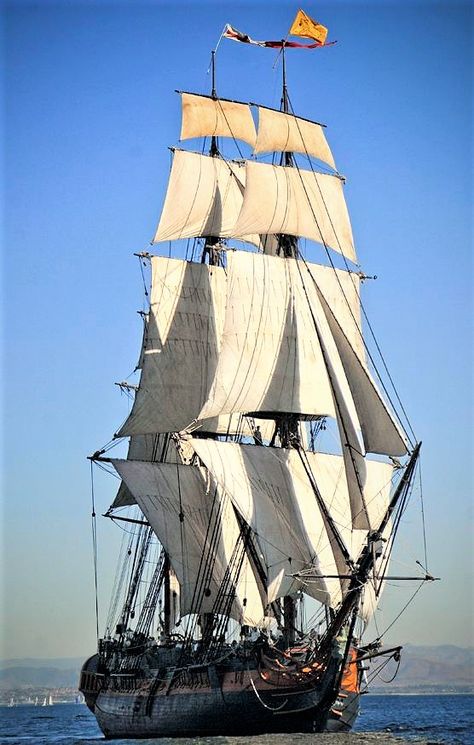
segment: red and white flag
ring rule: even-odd
[[[266,41],[259,41],[251,39],[249,36],[239,31],[233,27],[229,24],[226,24],[222,37],[226,38],[241,42],[261,46],[266,46]]]
[[[272,41],[255,40],[235,28],[227,23],[221,37],[234,40],[240,42],[255,45],[262,47],[277,48],[285,47],[296,48],[305,48],[310,49],[323,46],[327,46],[335,43],[336,42],[323,43],[320,41],[310,44],[303,44],[296,42],[284,40]]]

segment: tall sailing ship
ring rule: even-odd
[[[357,263],[343,182],[320,124],[293,114],[286,84],[284,42],[280,42],[283,77],[281,110],[217,97],[212,53],[212,94],[181,92],[182,122],[180,141],[200,139],[199,152],[175,147],[167,192],[153,244],[166,245],[166,255],[139,254],[140,264],[152,267],[140,360],[140,385],[120,384],[135,397],[129,415],[112,443],[129,438],[127,459],[110,458],[107,446],[90,457],[102,469],[112,465],[122,482],[107,516],[126,528],[114,595],[105,633],[81,672],[80,689],[106,737],[142,737],[348,730],[356,717],[367,662],[378,655],[399,656],[399,648],[384,650],[379,639],[364,643],[362,636],[381,596],[396,533],[413,485],[420,445],[401,423],[362,333],[360,286],[364,276]],[[252,154],[232,160],[224,154],[229,143]],[[326,453],[330,433],[335,445]]]

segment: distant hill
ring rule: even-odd
[[[25,667],[11,667],[0,670],[0,690],[8,690],[26,687],[43,688],[67,688],[78,686],[79,675],[77,670],[62,670],[52,667]]]
[[[385,685],[380,678],[375,678],[370,688],[394,692],[430,690],[438,690],[467,691],[474,690],[474,649],[457,647],[453,645],[427,646],[420,646],[407,644],[403,647],[399,671],[395,679]],[[382,673],[381,679],[389,680],[395,670],[395,666],[392,662]]]
[[[26,658],[22,659],[0,660],[0,690],[9,690],[15,688],[32,687],[58,688],[77,687],[80,669],[84,661],[84,658],[55,658],[51,659],[37,658]]]
[[[401,662],[397,677],[386,685],[382,679],[389,680],[396,668],[393,662],[383,670],[381,678],[375,678],[369,687],[372,691],[392,693],[429,691],[433,690],[458,691],[474,691],[474,648],[462,648],[452,645],[430,646],[420,646],[408,644],[402,650]],[[0,661],[0,691],[31,686],[57,688],[77,686],[80,671],[84,658],[62,658],[56,659],[26,658]],[[369,680],[379,662],[374,659],[369,675]]]
[[[60,670],[75,669],[80,669],[86,657],[79,658],[75,657],[73,658],[17,658],[0,660],[0,670],[11,667],[33,667],[38,668],[45,667],[56,668]]]

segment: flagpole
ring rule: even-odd
[[[223,28],[217,43],[214,50],[211,53],[211,61],[206,74],[209,74],[214,64],[214,58],[215,54],[217,51],[222,39],[225,32],[229,24],[225,24]],[[213,87],[214,89],[214,84]]]
[[[229,24],[225,24],[219,38],[214,51],[217,52],[217,50],[220,44],[224,34]]]
[[[282,53],[282,106],[284,112],[288,112],[288,99],[286,79],[286,67],[285,44],[286,40],[282,40],[282,45],[281,49]]]

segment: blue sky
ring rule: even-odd
[[[141,330],[142,285],[134,251],[145,250],[156,226],[170,168],[167,146],[177,144],[180,114],[176,89],[209,92],[209,56],[226,21],[259,40],[284,38],[298,7],[291,3],[42,2],[4,2],[3,21],[5,159],[3,288],[4,508],[4,657],[83,655],[94,649],[93,580],[91,556],[89,454],[108,441],[127,414],[128,403],[112,383],[128,376],[135,365]],[[293,106],[302,115],[327,124],[327,135],[341,171],[347,176],[347,196],[358,253],[364,271],[379,278],[365,285],[364,301],[417,436],[423,440],[423,473],[430,567],[444,582],[424,588],[388,638],[396,642],[472,644],[472,387],[472,8],[468,2],[332,2],[304,5],[305,11],[329,27],[329,38],[339,42],[329,49],[288,51],[288,83]],[[281,68],[275,65],[275,52],[223,40],[217,54],[217,86],[221,96],[279,106]],[[120,530],[103,520],[98,529],[103,621]],[[408,567],[423,557],[417,497],[406,517],[398,559]],[[116,481],[99,476],[96,481],[97,509],[103,512],[113,499]],[[384,598],[382,626],[403,606],[404,591]]]

